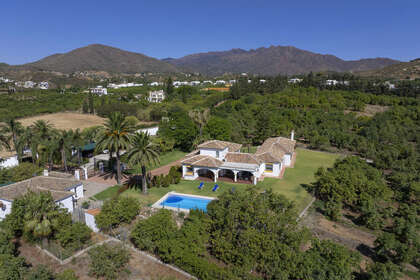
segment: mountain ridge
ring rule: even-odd
[[[198,72],[205,75],[216,76],[228,73],[236,74],[244,72],[254,74],[272,75],[283,74],[291,75],[312,72],[328,71],[345,72],[353,72],[368,71],[382,68],[399,62],[399,61],[387,58],[371,58],[356,60],[344,60],[330,54],[320,54],[290,46],[277,46],[263,47],[247,50],[236,48],[225,51],[214,51],[190,54],[180,58],[172,58],[158,59],[139,53],[127,51],[117,48],[100,44],[93,44],[79,48],[63,53],[57,53],[27,64],[15,65],[0,64],[0,71],[52,71],[64,73],[69,73],[87,71],[105,71],[111,73],[124,73],[128,74],[148,72],[163,73],[190,72]]]

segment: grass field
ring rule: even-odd
[[[155,188],[149,189],[149,195],[142,195],[139,190],[128,190],[122,193],[123,196],[135,197],[141,201],[143,205],[149,205],[155,202],[169,191],[175,191],[180,193],[193,194],[215,197],[226,191],[233,189],[239,190],[253,187],[262,190],[271,188],[275,192],[281,194],[294,201],[298,210],[302,210],[311,200],[311,195],[303,188],[302,184],[308,184],[314,182],[314,174],[319,167],[328,167],[332,166],[334,162],[340,155],[297,148],[297,153],[296,162],[294,168],[287,168],[283,179],[266,178],[255,186],[251,185],[222,182],[218,182],[219,188],[216,192],[210,191],[215,184],[206,181],[202,190],[198,190],[199,181],[192,181],[182,180],[178,185],[172,185],[167,188]],[[117,194],[118,186],[114,186],[96,195],[95,198],[102,200],[113,196]]]
[[[187,153],[178,150],[174,150],[164,154],[159,157],[160,159],[158,164],[149,166],[148,168],[149,170],[152,169],[158,168],[162,166],[166,165],[170,163],[178,160],[184,157]]]
[[[66,112],[62,112],[60,113],[56,113],[37,116],[19,119],[19,123],[20,121],[23,126],[28,126],[32,125],[35,121],[40,120],[44,120],[49,122],[57,129],[69,130],[70,129],[78,129],[76,128],[82,129],[94,126],[102,125],[105,119],[95,115],[85,114]]]

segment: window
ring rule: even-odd
[[[193,167],[191,166],[186,166],[186,175],[193,175],[194,171]]]
[[[219,158],[220,154],[219,156],[219,151],[216,151],[216,158]]]
[[[265,168],[265,172],[273,172],[273,164],[271,163],[266,163]]]

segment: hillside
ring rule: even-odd
[[[420,78],[420,58],[408,62],[404,62],[388,66],[381,69],[361,72],[360,74],[364,76],[371,76],[387,78],[404,79],[413,79]]]
[[[98,44],[94,44],[85,47],[79,48],[63,54],[55,54],[47,57],[35,62],[19,66],[15,66],[12,68],[20,68],[34,70],[40,70],[55,71],[65,73],[70,73],[80,71],[105,71],[111,73],[130,73],[153,72],[167,73],[172,72],[177,72],[176,67],[157,59],[146,56],[142,54],[126,51],[116,48]]]
[[[398,62],[398,61],[386,58],[363,59],[352,61],[346,61],[332,55],[323,55],[303,50],[290,46],[272,46],[268,48],[261,47],[255,50],[234,49],[227,51],[212,52],[193,54],[177,59],[165,59],[165,61],[174,65],[182,69],[201,73],[209,75],[220,75],[226,73],[239,73],[243,72],[269,75],[282,74],[293,74],[306,73],[311,71],[316,72],[329,70],[338,72],[351,71],[362,71],[381,68]]]

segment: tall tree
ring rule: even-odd
[[[171,98],[174,92],[174,88],[173,84],[172,79],[173,78],[169,77],[166,83],[166,94],[167,98]]]
[[[123,115],[119,112],[113,112],[106,121],[103,129],[99,133],[98,140],[96,148],[97,151],[101,152],[104,150],[108,149],[112,157],[112,153],[115,152],[116,161],[117,165],[117,183],[120,184],[121,180],[121,169],[120,164],[121,156],[120,154],[122,150],[127,150],[130,146],[131,142],[131,138],[134,128],[130,126]]]
[[[204,125],[205,126],[209,120],[210,115],[210,111],[208,108],[204,109],[199,108],[191,111],[189,113],[190,118],[196,123],[199,128],[199,134],[200,140],[202,137]]]
[[[5,124],[0,127],[0,134],[9,136],[9,144],[12,143],[13,147],[16,151],[18,156],[18,160],[20,161],[21,155],[21,151],[19,151],[18,139],[21,134],[22,134],[23,130],[23,128],[21,124],[13,118],[8,118],[10,119],[6,120]]]
[[[127,158],[129,162],[132,166],[140,166],[142,171],[142,183],[143,193],[147,194],[147,181],[146,166],[152,163],[156,163],[159,161],[159,157],[158,148],[155,144],[151,142],[150,137],[147,133],[136,133],[132,139],[132,146],[127,154]]]
[[[57,133],[56,140],[57,144],[57,148],[60,153],[62,162],[62,166],[66,172],[68,171],[67,160],[68,154],[71,153],[73,133],[72,131],[61,130]]]

